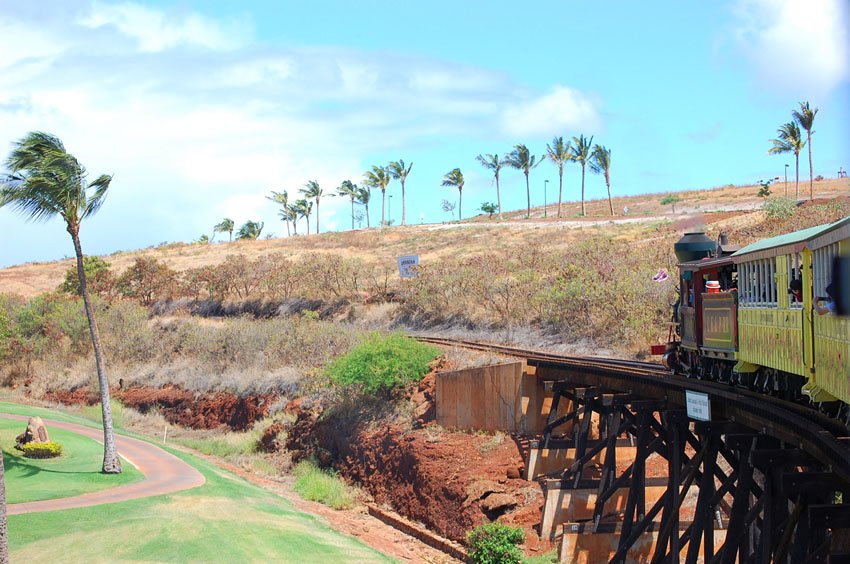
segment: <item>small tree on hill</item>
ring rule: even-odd
[[[449,213],[454,221],[454,211],[456,207],[456,203],[448,200],[449,199],[443,199],[441,203],[441,210],[447,213]]]
[[[228,218],[224,218],[219,224],[215,225],[213,229],[214,233],[218,232],[222,233],[227,231],[229,234],[229,240],[232,241],[232,237],[235,224],[233,220]]]
[[[494,214],[498,209],[497,204],[490,202],[485,202],[481,205],[480,209],[483,213],[487,213],[490,220]]]
[[[88,289],[94,294],[105,295],[110,294],[114,287],[115,283],[115,279],[110,269],[110,263],[99,257],[95,256],[85,256],[83,259],[83,268],[88,285]],[[81,292],[80,281],[76,266],[72,266],[66,271],[64,282],[58,287],[59,291],[80,296]]]
[[[675,214],[675,204],[680,202],[681,198],[676,195],[669,195],[662,198],[660,202],[661,205],[671,205],[672,209],[672,213]]]

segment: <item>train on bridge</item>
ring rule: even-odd
[[[662,360],[666,366],[692,378],[723,382],[794,401],[810,404],[850,426],[850,318],[837,316],[833,311],[837,291],[832,285],[832,267],[835,257],[850,255],[850,216],[838,221],[763,240],[741,248],[730,246],[723,235],[715,242],[701,233],[688,233],[675,244],[679,273],[679,298],[673,308],[673,321],[676,335],[667,343]]]

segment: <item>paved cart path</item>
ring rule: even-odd
[[[142,481],[127,485],[65,498],[13,504],[8,505],[8,515],[85,507],[173,493],[204,485],[205,478],[198,470],[175,456],[147,442],[116,434],[116,441],[119,454],[126,460],[138,468],[145,477]],[[44,419],[46,425],[83,435],[102,443],[103,433],[102,429],[88,427],[77,424]],[[0,414],[2,418],[27,421],[29,417],[7,414]]]

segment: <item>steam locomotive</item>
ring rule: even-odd
[[[730,246],[724,235],[716,242],[701,233],[687,233],[674,246],[679,265],[679,297],[673,308],[674,335],[666,345],[662,360],[665,365],[689,377],[728,383],[793,401],[809,403],[850,426],[850,318],[837,316],[832,306],[837,293],[832,284],[832,264],[836,257],[850,255],[850,216],[839,221],[759,241],[742,248]]]

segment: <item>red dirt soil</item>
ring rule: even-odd
[[[124,405],[144,413],[156,408],[165,419],[171,423],[195,429],[212,429],[224,426],[239,431],[248,429],[257,421],[267,416],[269,407],[278,397],[273,394],[241,397],[231,393],[223,392],[208,395],[196,394],[172,385],[161,388],[137,387],[110,390],[112,397],[118,400]],[[44,399],[68,405],[95,405],[100,401],[99,394],[90,390],[78,389],[72,391],[56,390],[45,393]]]

